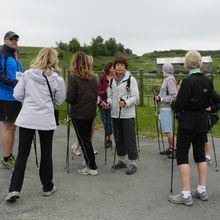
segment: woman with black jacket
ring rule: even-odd
[[[87,166],[83,169],[78,171],[80,174],[87,175],[97,175],[98,173],[96,164],[95,160],[95,156],[91,140],[91,135],[93,122],[96,115],[96,109],[98,93],[98,89],[97,80],[93,74],[92,69],[91,63],[88,57],[85,53],[81,52],[76,52],[73,56],[71,63],[70,70],[71,73],[69,79],[66,100],[71,105],[70,114],[77,137],[80,145],[82,149]]]
[[[185,57],[185,66],[188,71],[189,69],[189,76],[183,81],[174,106],[174,110],[178,115],[178,128],[177,137],[176,154],[178,169],[181,181],[181,193],[174,196],[169,196],[169,201],[176,204],[192,205],[193,201],[192,197],[194,197],[204,201],[208,200],[208,196],[206,192],[206,188],[207,166],[204,147],[205,145],[205,140],[209,127],[208,118],[208,114],[206,110],[211,104],[213,89],[213,82],[203,74],[200,69],[202,65],[201,55],[196,51],[189,51]],[[195,190],[191,191],[190,186],[190,171],[188,155],[191,143],[192,144],[195,163],[197,162],[199,182],[198,186]]]

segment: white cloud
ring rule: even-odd
[[[168,49],[220,49],[218,42],[220,38],[220,31],[217,23],[220,19],[220,15],[219,11],[220,5],[220,0],[202,0],[198,1],[184,0],[135,0],[62,0],[32,0],[28,1],[24,0],[11,0],[9,4],[7,0],[1,3],[1,25],[0,36],[4,36],[5,32],[12,30],[16,32],[20,35],[20,45],[37,46],[54,46],[57,41],[67,42],[74,37],[78,38],[80,42],[89,44],[92,38],[100,35],[105,39],[113,36],[119,42],[123,43],[127,47],[132,49],[134,53],[142,54],[148,51]]]

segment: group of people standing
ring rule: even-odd
[[[12,175],[9,191],[5,201],[14,202],[19,198],[23,182],[27,161],[35,133],[37,130],[40,138],[41,157],[39,173],[41,182],[43,187],[42,196],[49,196],[57,190],[53,181],[52,143],[54,131],[57,126],[54,112],[55,110],[55,105],[60,105],[65,101],[70,104],[70,114],[77,138],[85,159],[85,167],[77,172],[83,175],[97,175],[98,171],[91,137],[94,121],[96,114],[96,108],[98,103],[103,124],[105,129],[106,147],[111,147],[112,143],[111,136],[113,132],[117,136],[116,142],[117,154],[120,157],[118,163],[113,165],[115,169],[127,168],[126,174],[132,174],[137,171],[136,160],[138,156],[137,151],[135,135],[135,106],[138,101],[139,95],[137,83],[134,77],[126,70],[128,65],[127,60],[121,57],[116,58],[105,66],[105,72],[99,81],[93,73],[92,66],[91,57],[82,52],[78,52],[73,55],[70,66],[70,74],[68,78],[68,87],[66,92],[64,79],[60,75],[61,70],[58,64],[58,54],[56,50],[52,48],[45,48],[41,49],[36,58],[31,64],[29,69],[22,73],[22,66],[18,57],[17,44],[20,37],[14,32],[10,31],[5,34],[3,48],[1,53],[0,86],[0,119],[3,125],[2,134],[3,156],[1,163],[1,167],[14,169]],[[12,148],[14,143],[16,126],[19,126],[19,141],[17,159],[12,153]],[[113,119],[113,131],[112,130],[111,119]]]
[[[96,111],[97,103],[100,109],[100,113],[105,131],[105,147],[112,147],[111,135],[114,133],[117,154],[119,158],[118,162],[113,164],[113,170],[126,168],[125,173],[129,175],[137,172],[137,163],[138,155],[135,131],[135,107],[139,99],[138,85],[135,79],[127,69],[128,65],[127,59],[120,57],[115,58],[113,62],[107,63],[103,74],[98,81],[93,73],[91,57],[82,52],[78,52],[73,55],[70,66],[70,73],[66,92],[64,79],[58,74],[62,71],[58,64],[58,52],[52,48],[43,48],[31,64],[29,69],[22,73],[22,66],[18,58],[17,43],[20,37],[15,33],[9,30],[4,37],[4,44],[0,56],[0,119],[3,125],[2,134],[3,158],[0,166],[7,168],[14,168],[6,201],[13,202],[19,198],[23,182],[26,165],[34,135],[38,131],[40,139],[41,157],[39,174],[43,189],[42,196],[49,196],[57,190],[53,182],[52,144],[54,131],[57,127],[54,113],[55,105],[62,104],[65,100],[71,105],[70,114],[77,138],[85,159],[85,167],[78,171],[81,175],[98,175],[98,170],[91,138]],[[204,147],[207,140],[207,133],[210,128],[208,112],[218,109],[220,101],[219,95],[214,90],[212,81],[201,72],[202,61],[201,56],[197,51],[189,51],[185,58],[185,66],[190,75],[184,79],[179,91],[173,74],[174,70],[172,64],[164,64],[163,69],[164,78],[159,95],[154,93],[153,97],[160,107],[160,129],[167,135],[169,148],[161,153],[169,155],[172,151],[172,158],[176,157],[181,181],[181,193],[167,198],[171,202],[177,204],[193,205],[192,196],[207,202],[208,198],[206,187],[207,166]],[[188,157],[189,150],[191,143],[193,147],[193,155],[198,167],[199,183],[196,190],[190,191],[190,173]],[[17,159],[12,153],[12,148],[14,143],[16,126],[19,126],[19,142]],[[177,144],[173,140],[172,115],[174,111],[178,118]]]

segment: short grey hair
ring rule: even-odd
[[[199,52],[194,50],[191,50],[187,52],[185,56],[185,60],[184,67],[188,70],[198,69],[202,67],[202,58],[200,53]]]

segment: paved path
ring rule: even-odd
[[[170,188],[170,174],[171,160],[164,161],[162,156],[158,155],[158,148],[156,140],[144,138],[140,138],[140,161],[138,165],[138,172],[134,175],[128,176],[124,174],[124,170],[116,171],[113,174],[110,169],[113,159],[112,151],[108,149],[108,158],[107,165],[104,165],[103,131],[95,131],[94,146],[99,152],[96,159],[99,169],[99,176],[81,176],[76,172],[81,166],[82,156],[71,160],[70,171],[68,175],[64,169],[65,163],[66,141],[66,127],[60,126],[55,134],[53,155],[54,161],[54,181],[57,187],[57,192],[50,197],[46,198],[41,196],[41,185],[39,180],[38,171],[35,166],[34,152],[32,151],[28,163],[22,191],[20,199],[15,204],[9,204],[5,203],[4,199],[7,194],[11,173],[9,170],[0,169],[0,220],[76,220],[157,220],[171,220],[175,219],[182,220],[188,219],[209,220],[220,220],[220,173],[215,173],[215,166],[211,165],[209,169],[208,182],[209,201],[205,202],[194,200],[195,204],[191,207],[179,205],[170,204],[167,200]],[[196,168],[190,157],[192,170],[191,179],[192,186],[196,186],[197,182]],[[174,179],[174,193],[177,193],[180,185],[177,171],[175,166]],[[216,147],[218,159],[220,155],[219,143],[220,145],[220,139],[215,139]],[[70,142],[73,143],[73,135]]]

